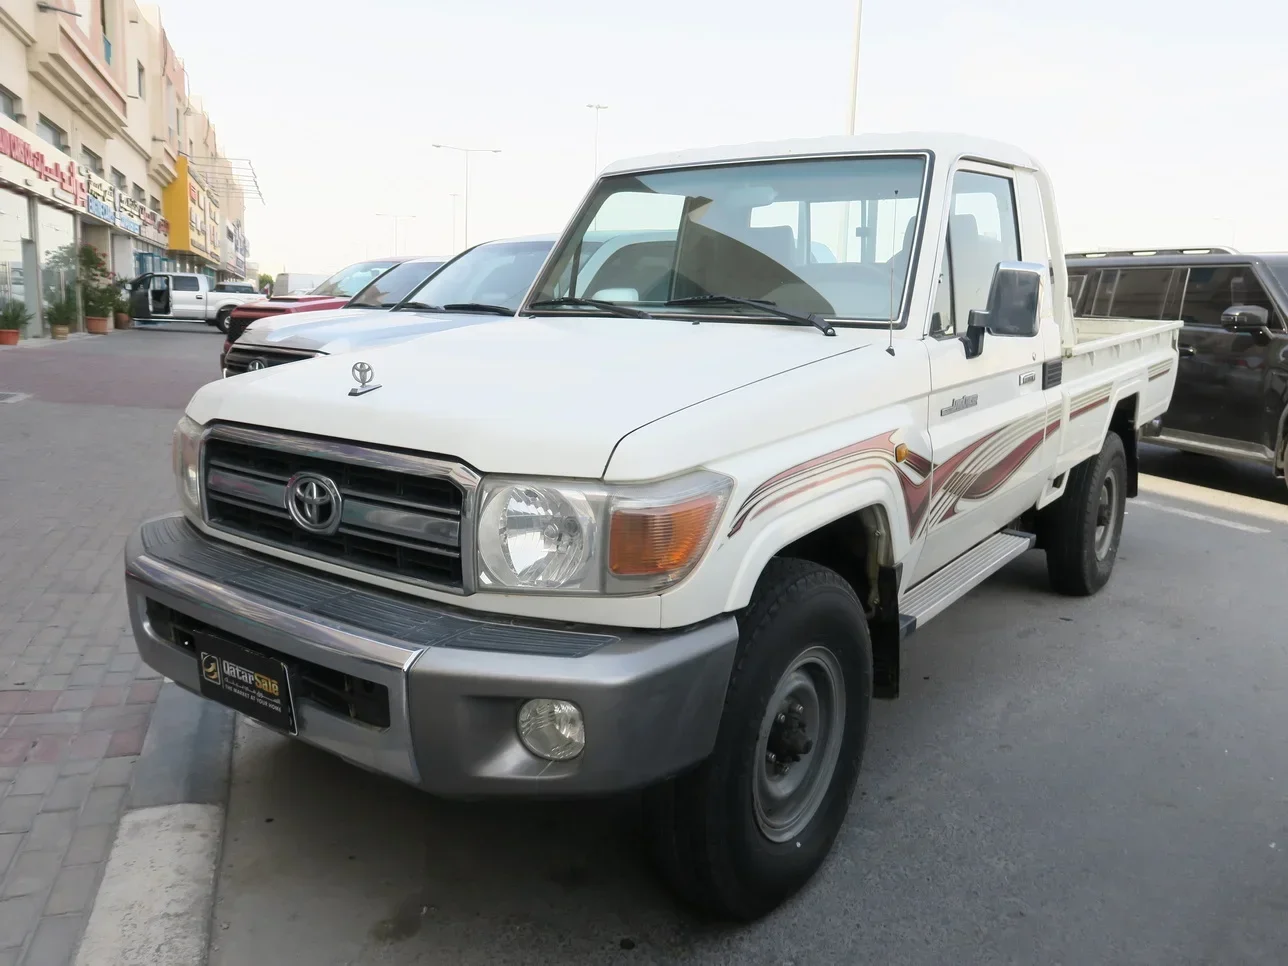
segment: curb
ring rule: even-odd
[[[151,966],[156,963],[201,966],[207,959],[211,921],[230,785],[235,713],[198,697],[168,679],[160,692],[130,788],[128,800],[75,961],[76,966]]]

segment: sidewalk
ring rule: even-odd
[[[158,383],[169,389],[169,399],[185,400],[200,382],[187,386],[218,346],[210,339],[174,340],[146,345],[127,333],[65,343],[59,352],[0,355],[0,390],[25,394],[0,408],[0,625],[0,966],[69,963],[84,929],[162,680],[139,660],[129,627],[121,565],[124,540],[141,519],[172,509],[176,503],[169,465],[170,436],[179,413],[170,408],[132,408],[127,400],[132,386],[154,407],[161,398]]]

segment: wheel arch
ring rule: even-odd
[[[1139,472],[1137,441],[1139,436],[1137,415],[1140,397],[1138,391],[1122,395],[1116,400],[1109,424],[1108,432],[1116,433],[1122,440],[1126,457],[1127,467],[1126,495],[1130,498],[1137,496]]]
[[[768,522],[755,536],[750,546],[741,555],[741,564],[733,580],[724,611],[732,613],[746,606],[767,564],[777,556],[799,556],[836,570],[853,586],[867,610],[871,609],[872,560],[885,567],[892,567],[906,556],[910,545],[907,518],[902,501],[885,478],[871,477],[842,491],[809,502]]]

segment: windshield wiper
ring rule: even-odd
[[[497,314],[509,317],[516,314],[516,311],[501,305],[473,302],[449,303],[442,306],[443,310],[450,311]]]
[[[608,301],[568,296],[541,300],[529,304],[528,308],[553,308],[563,305],[592,307],[608,313],[622,317],[641,318],[655,318],[651,314],[640,309],[632,308]]]
[[[774,301],[755,299],[719,294],[709,294],[669,300],[664,305],[669,306],[691,306],[709,304],[736,304],[758,309],[786,320],[817,327],[825,336],[835,336],[835,329],[820,316],[816,314],[803,315],[779,308]]]
[[[441,306],[414,301],[405,301],[396,305],[393,310],[397,310],[410,309],[433,312],[441,312],[446,310]]]

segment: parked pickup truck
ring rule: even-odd
[[[351,761],[444,796],[566,796],[644,789],[645,829],[659,869],[680,896],[708,914],[747,920],[766,914],[802,886],[822,863],[844,821],[861,763],[872,698],[898,694],[902,641],[1009,561],[1038,546],[1056,592],[1090,596],[1109,580],[1136,474],[1137,428],[1167,409],[1175,375],[1179,322],[1073,318],[1051,185],[1039,164],[1018,148],[962,136],[918,134],[818,139],[679,152],[610,166],[596,183],[526,295],[518,317],[215,382],[197,391],[175,433],[174,458],[183,513],[147,522],[128,541],[125,569],[133,628],[145,661],[186,688]],[[653,249],[585,274],[579,245],[595,222],[664,233]]]
[[[129,306],[132,319],[142,323],[165,321],[204,321],[226,332],[230,314],[237,306],[262,299],[252,283],[244,281],[215,283],[208,276],[198,273],[149,273],[135,278],[130,285]]]

